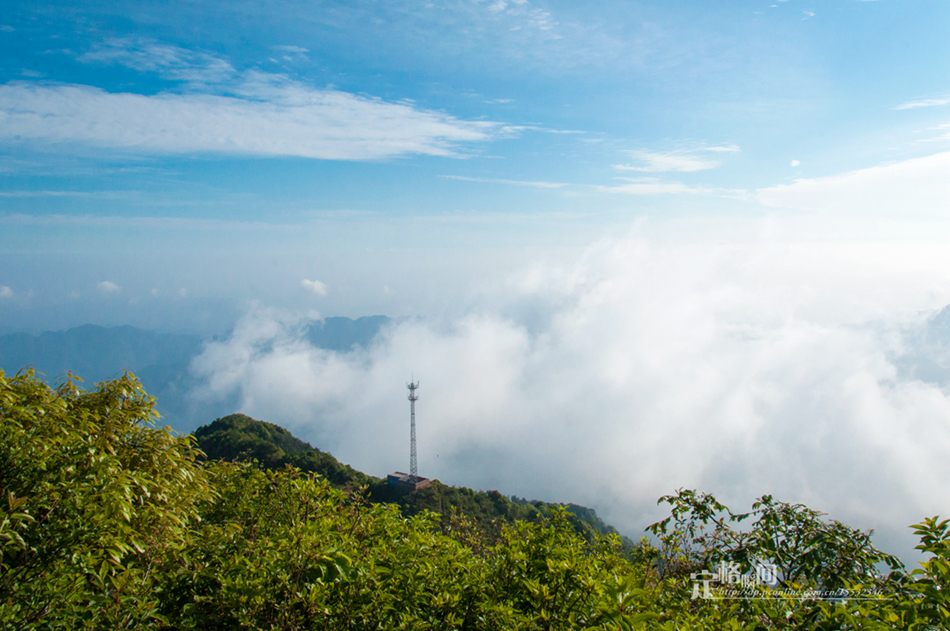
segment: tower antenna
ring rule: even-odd
[[[416,391],[419,387],[419,383],[414,381],[414,374],[412,380],[408,383],[410,407],[411,414],[410,419],[410,474],[397,471],[388,475],[387,480],[388,485],[413,492],[431,485],[430,479],[418,476],[417,462],[415,416],[415,401],[419,399]]]
[[[410,448],[410,481],[415,482],[419,481],[417,466],[416,437],[415,416],[415,403],[419,396],[414,391],[419,388],[419,382],[411,382],[407,386],[410,392],[408,398],[410,402],[411,415]]]

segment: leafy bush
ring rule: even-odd
[[[658,502],[672,505],[671,516],[647,528],[663,543],[663,569],[666,574],[682,575],[726,562],[736,564],[741,573],[748,572],[765,563],[775,568],[777,581],[782,587],[805,586],[831,592],[852,585],[880,581],[882,577],[877,570],[878,564],[885,564],[893,571],[903,570],[900,560],[875,548],[871,541],[872,532],[860,531],[837,521],[824,519],[824,514],[802,505],[779,502],[768,494],[754,502],[750,513],[734,514],[711,495],[690,490],[679,490],[677,494],[663,497]],[[732,528],[747,519],[751,527],[745,531]]]
[[[176,556],[198,519],[198,505],[214,498],[205,470],[195,462],[197,453],[190,438],[148,428],[154,417],[153,402],[131,375],[97,385],[89,392],[81,391],[72,377],[53,390],[27,371],[8,380],[0,371],[0,487],[7,509],[0,531],[3,553],[0,580],[0,620],[9,628],[76,628],[81,626],[120,629],[161,623],[154,585],[156,570]]]

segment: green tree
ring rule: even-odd
[[[666,572],[680,575],[710,568],[721,562],[735,562],[742,572],[754,571],[759,564],[768,564],[776,568],[778,582],[787,587],[795,585],[816,587],[829,592],[849,585],[875,582],[882,578],[876,567],[882,563],[894,571],[903,570],[900,559],[876,549],[871,540],[872,532],[855,529],[838,521],[825,519],[825,514],[802,505],[779,502],[768,494],[755,501],[749,513],[735,514],[711,495],[690,490],[679,490],[676,495],[663,496],[658,502],[672,505],[671,516],[647,528],[662,541]],[[749,528],[741,531],[732,526],[749,519]]]
[[[289,431],[275,424],[257,420],[242,414],[230,414],[198,428],[194,434],[198,445],[208,458],[232,461],[257,461],[262,468],[279,469],[289,465],[304,471],[320,474],[336,486],[354,489],[371,483],[370,477],[340,462],[330,454],[319,450],[293,436]]]
[[[915,532],[921,539],[921,543],[915,548],[932,556],[921,563],[921,567],[913,570],[910,575],[915,579],[908,587],[920,597],[911,608],[914,620],[920,620],[929,624],[940,625],[945,629],[950,628],[950,520],[940,520],[936,516],[913,526]]]
[[[27,371],[8,379],[0,370],[0,491],[7,509],[0,533],[3,554],[0,569],[0,622],[8,629],[138,628],[162,624],[153,585],[156,570],[171,559],[196,517],[197,504],[210,498],[212,494],[190,438],[173,436],[168,430],[153,429],[153,402],[132,374],[99,385],[86,393],[70,375],[57,389],[50,388]]]

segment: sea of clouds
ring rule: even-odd
[[[665,240],[640,224],[625,236],[596,242],[574,260],[530,263],[503,278],[482,282],[467,303],[438,315],[393,321],[368,348],[341,353],[314,348],[302,336],[307,315],[256,306],[241,319],[228,339],[209,344],[191,366],[202,385],[193,395],[204,400],[236,399],[245,414],[282,425],[360,470],[379,476],[408,466],[408,410],[406,381],[421,381],[417,407],[420,474],[446,482],[544,500],[587,504],[626,534],[637,537],[646,525],[665,515],[656,499],[683,487],[709,491],[737,511],[747,510],[754,498],[768,493],[783,501],[800,502],[856,527],[876,529],[878,546],[908,556],[915,542],[907,526],[933,514],[950,515],[950,442],[949,337],[942,341],[938,308],[947,303],[942,247],[895,240],[839,242],[755,239],[719,243],[712,238]]]

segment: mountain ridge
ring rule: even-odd
[[[256,461],[262,469],[276,469],[291,466],[306,472],[320,474],[333,486],[354,493],[363,493],[369,502],[396,505],[406,518],[427,511],[441,515],[443,527],[450,527],[456,516],[462,516],[490,538],[499,536],[503,527],[518,521],[538,522],[548,518],[561,507],[567,508],[568,518],[574,530],[590,542],[599,536],[614,535],[619,538],[625,553],[633,552],[636,544],[600,518],[594,509],[571,503],[554,503],[502,495],[498,490],[483,491],[447,485],[435,479],[428,487],[412,492],[388,485],[387,480],[366,474],[340,462],[329,453],[324,452],[293,436],[291,432],[275,424],[255,419],[243,414],[234,413],[197,428],[193,434],[199,447],[210,460]]]

